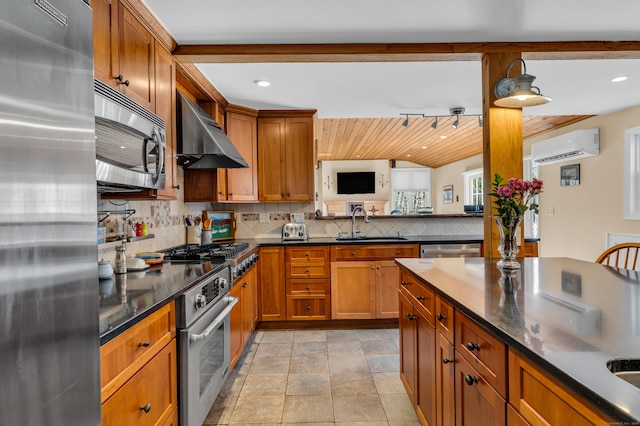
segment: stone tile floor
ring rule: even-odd
[[[246,348],[222,390],[203,425],[297,424],[330,425],[397,425],[420,425],[399,377],[399,340],[398,329],[363,329],[359,330],[326,330],[258,331],[252,344]]]

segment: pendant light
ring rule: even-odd
[[[496,98],[495,105],[501,107],[518,108],[541,105],[550,102],[551,98],[541,94],[540,88],[531,85],[536,77],[526,73],[526,66],[525,61],[521,58],[517,58],[510,64],[505,78],[498,81],[494,87],[494,94]],[[512,79],[509,75],[512,67],[517,61],[522,62],[524,73]]]

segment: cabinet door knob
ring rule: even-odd
[[[148,341],[144,341],[146,342],[142,342],[138,343],[138,347],[148,347],[150,346],[150,342]]]
[[[453,363],[451,362],[454,362],[450,359],[445,358],[442,360],[443,364]]]
[[[145,404],[147,405],[141,406],[140,405],[140,410],[146,412],[144,413],[149,413],[149,412],[151,409],[151,404],[149,403]]]
[[[309,257],[311,255],[309,253],[305,253],[305,256]]]
[[[440,313],[437,314],[437,319],[440,321],[446,320],[447,318],[447,316]]]
[[[247,288],[248,284],[248,282],[244,282],[242,285],[242,288]]]
[[[180,189],[180,185],[178,184],[179,185],[174,185],[173,188],[176,189]]]
[[[373,266],[371,266],[371,270],[375,270],[375,267]]]
[[[467,385],[471,386],[478,383],[478,378],[475,376],[465,375],[465,381]]]
[[[124,84],[125,86],[129,86],[130,84],[129,80],[124,80],[124,78],[121,74],[113,78],[120,84]]]
[[[311,306],[307,306],[306,308],[307,310],[311,310]]]
[[[309,269],[306,269],[306,270],[307,275],[310,271]]]
[[[471,350],[469,351],[476,350],[480,351],[480,347],[478,343],[468,342],[466,345],[467,349]]]
[[[418,296],[415,298],[419,301],[421,301],[425,299],[425,297],[423,296]]]
[[[351,255],[354,256],[357,254],[355,252],[351,252]]]
[[[307,285],[306,288],[308,290],[310,290],[310,286]]]
[[[398,251],[395,252],[396,255],[399,255],[400,253],[399,249]]]
[[[412,321],[416,319],[416,317],[414,315],[407,313],[406,316],[409,320],[413,320]]]
[[[220,191],[219,190],[218,195],[223,195],[223,193],[224,192]]]

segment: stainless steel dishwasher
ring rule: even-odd
[[[442,243],[438,244],[420,244],[420,258],[436,258],[459,257],[477,257],[481,256],[481,243]]]

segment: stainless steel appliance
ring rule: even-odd
[[[238,255],[248,248],[248,243],[243,243],[224,242],[220,243],[214,243],[203,245],[183,245],[164,250],[165,255],[164,259],[174,262],[198,262],[210,260],[224,260],[232,257]]]
[[[213,273],[177,298],[177,319],[179,355],[179,412],[181,426],[201,426],[229,374],[230,366],[230,313],[239,299],[230,296],[231,274],[228,264],[222,263]]]
[[[0,383],[0,425],[88,426],[101,424],[100,396],[97,252],[93,77],[92,19],[90,6],[81,0],[0,0],[0,136],[0,358],[3,368]]]
[[[308,239],[308,235],[305,223],[288,223],[282,226],[282,241],[305,241]]]
[[[178,163],[185,168],[245,168],[249,166],[219,125],[208,113],[179,90],[177,94],[178,136]]]
[[[165,175],[164,162],[166,146],[165,123],[162,119],[100,81],[94,79],[95,107],[96,176],[99,191],[119,192],[136,191],[143,189],[165,189]]]
[[[460,257],[477,257],[481,256],[481,243],[455,243],[428,244],[420,244],[420,258],[437,258]]]

